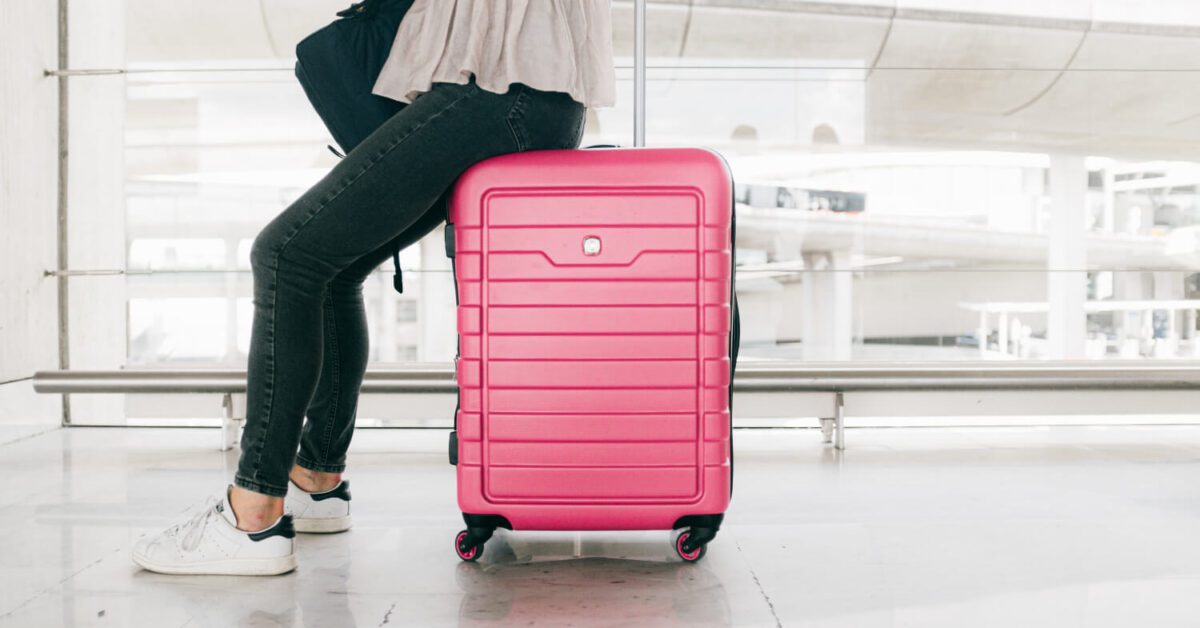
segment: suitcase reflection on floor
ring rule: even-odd
[[[568,625],[586,619],[589,623],[628,625],[676,625],[729,626],[732,622],[728,597],[719,575],[705,564],[680,563],[665,540],[664,533],[563,533],[531,532],[514,534],[498,533],[487,545],[483,562],[463,562],[457,566],[456,579],[463,594],[459,609],[459,626],[508,625]]]

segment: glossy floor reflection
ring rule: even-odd
[[[224,483],[237,457],[217,452],[215,430],[63,429],[0,446],[7,477],[0,496],[0,626],[675,626],[1004,626],[1200,626],[1200,427],[888,429],[852,431],[850,450],[839,456],[820,444],[816,430],[754,430],[737,432],[736,496],[727,523],[701,563],[687,566],[674,560],[667,532],[498,534],[479,564],[462,564],[454,557],[451,542],[461,523],[455,506],[453,473],[445,461],[442,431],[360,431],[349,473],[354,482],[356,528],[343,535],[300,537],[300,570],[277,578],[169,577],[139,571],[128,559],[136,538],[166,524]]]

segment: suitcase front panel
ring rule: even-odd
[[[460,390],[477,393],[480,407],[459,414],[459,500],[465,512],[493,512],[521,518],[523,525],[553,525],[567,508],[624,504],[641,507],[664,506],[655,521],[690,512],[723,512],[728,499],[728,345],[730,261],[728,187],[663,186],[670,176],[610,164],[598,176],[595,167],[578,181],[561,181],[577,170],[545,171],[530,184],[532,153],[496,159],[461,180],[453,204],[460,311]],[[616,157],[599,151],[557,151],[596,163]],[[619,525],[619,510],[597,511],[596,526]],[[713,191],[720,200],[715,209],[704,201]],[[541,513],[550,519],[530,521],[531,513]],[[607,186],[591,185],[609,177]]]
[[[699,299],[704,259],[699,252],[703,223],[695,193],[687,189],[674,193],[628,191],[619,194],[495,192],[485,200],[482,238],[484,290],[489,296],[509,282],[525,285],[523,304],[507,304],[485,301],[485,416],[491,421],[512,413],[546,412],[546,402],[571,400],[574,409],[613,422],[629,417],[652,418],[665,411],[687,410],[690,423],[699,423],[696,397],[702,367],[698,355],[678,360],[641,360],[625,357],[636,353],[640,335],[681,336],[695,348],[704,312]],[[480,454],[485,468],[485,489],[492,500],[690,500],[698,496],[701,460],[692,428],[664,439],[650,439],[637,427],[602,441],[564,444],[561,434],[575,432],[571,419],[545,417],[541,430],[520,441],[495,441],[486,428]],[[538,360],[505,360],[491,352],[490,339],[510,334],[526,336],[601,336],[625,359],[608,359],[595,353],[563,352]],[[666,304],[656,293],[659,282],[676,289],[678,304]],[[573,287],[543,300],[540,285]],[[650,290],[618,287],[613,295],[605,289],[637,284]],[[556,430],[560,436],[545,438]]]

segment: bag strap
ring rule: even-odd
[[[392,253],[392,257],[394,268],[393,287],[397,293],[403,294],[403,280],[401,267],[399,258],[400,252],[400,248],[398,244],[397,247]],[[326,147],[336,156],[340,159],[345,158],[345,155],[340,152],[330,144]]]
[[[401,266],[399,261],[400,249],[399,244],[393,252],[392,257],[394,268],[393,287],[397,293],[403,294],[403,282]]]
[[[337,12],[337,16],[343,18],[361,16],[371,16],[378,12],[382,0],[363,0],[341,11]]]

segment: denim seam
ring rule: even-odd
[[[461,102],[474,94],[478,90],[467,90],[453,100],[440,110],[410,129],[378,153],[356,174],[347,180],[326,199],[322,200],[317,206],[288,236],[276,251],[272,251],[271,262],[272,279],[273,287],[271,292],[272,306],[272,314],[269,329],[269,355],[268,366],[270,373],[266,396],[266,417],[259,431],[260,437],[256,445],[253,472],[254,482],[258,481],[261,468],[262,453],[273,412],[273,396],[275,384],[275,342],[274,331],[276,323],[277,310],[274,292],[278,286],[279,259],[286,248],[299,232],[326,207],[387,155],[417,131],[452,109]]]
[[[574,138],[570,145],[565,148],[572,149],[578,148],[581,143],[586,127],[587,110],[585,107],[583,113],[581,116],[575,132]]]
[[[299,454],[296,459],[296,464],[308,470],[325,473],[340,473],[344,471],[347,465],[342,464],[322,464]]]
[[[528,146],[528,142],[521,130],[518,123],[524,116],[527,99],[527,89],[523,84],[518,87],[519,91],[515,99],[513,104],[509,109],[505,116],[505,122],[509,129],[515,143],[518,152],[524,152]]]
[[[331,377],[333,390],[330,410],[326,417],[326,426],[324,431],[320,453],[321,464],[326,464],[328,460],[328,453],[339,402],[341,385],[340,374],[340,358],[335,308],[331,307],[329,319],[331,330],[332,348],[332,363],[333,371]]]

